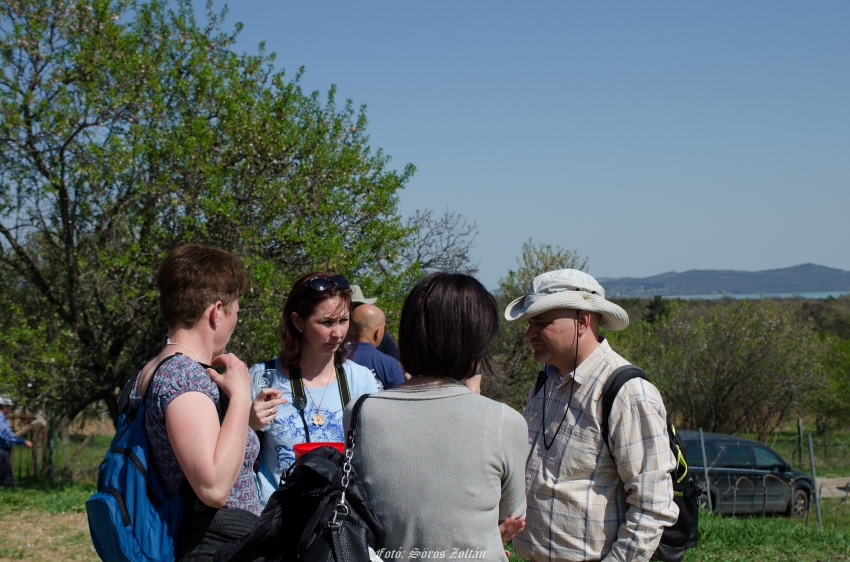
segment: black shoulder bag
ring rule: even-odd
[[[352,466],[356,431],[362,406],[368,395],[362,395],[353,406],[350,428],[347,433],[345,455],[332,447],[320,447],[299,457],[286,479],[270,498],[254,530],[237,541],[226,544],[219,549],[214,558],[215,562],[369,562],[369,547],[379,551],[384,539],[384,529],[368,500],[364,486]]]

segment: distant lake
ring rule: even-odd
[[[755,300],[769,298],[785,298],[800,297],[810,299],[824,299],[830,297],[836,298],[840,296],[850,294],[850,291],[828,291],[824,292],[785,293],[765,293],[743,294],[722,294],[700,295],[670,296],[664,298],[677,298],[685,300],[716,300],[726,298],[739,299],[737,300],[748,299]]]

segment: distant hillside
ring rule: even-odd
[[[786,268],[753,272],[726,270],[692,270],[680,273],[670,272],[646,278],[615,278],[599,279],[609,297],[651,297],[655,295],[668,296],[683,296],[725,294],[798,293],[836,291],[850,291],[850,272],[813,264],[805,264]]]

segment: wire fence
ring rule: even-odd
[[[40,415],[30,414],[10,414],[7,418],[13,432],[20,437],[32,443],[32,448],[16,447],[12,448],[11,461],[14,476],[19,480],[27,480],[35,477],[47,475],[50,463],[50,456],[49,429],[47,421]]]
[[[812,436],[815,467],[817,471],[837,472],[850,475],[850,440],[832,439]],[[802,449],[798,439],[768,439],[766,444],[779,454],[795,468],[807,472],[811,471],[807,443],[804,438]]]

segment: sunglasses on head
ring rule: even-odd
[[[334,275],[332,276],[317,276],[308,279],[299,294],[299,298],[301,298],[308,288],[321,292],[327,290],[330,286],[332,284],[342,289],[349,289],[349,281],[342,275]]]

